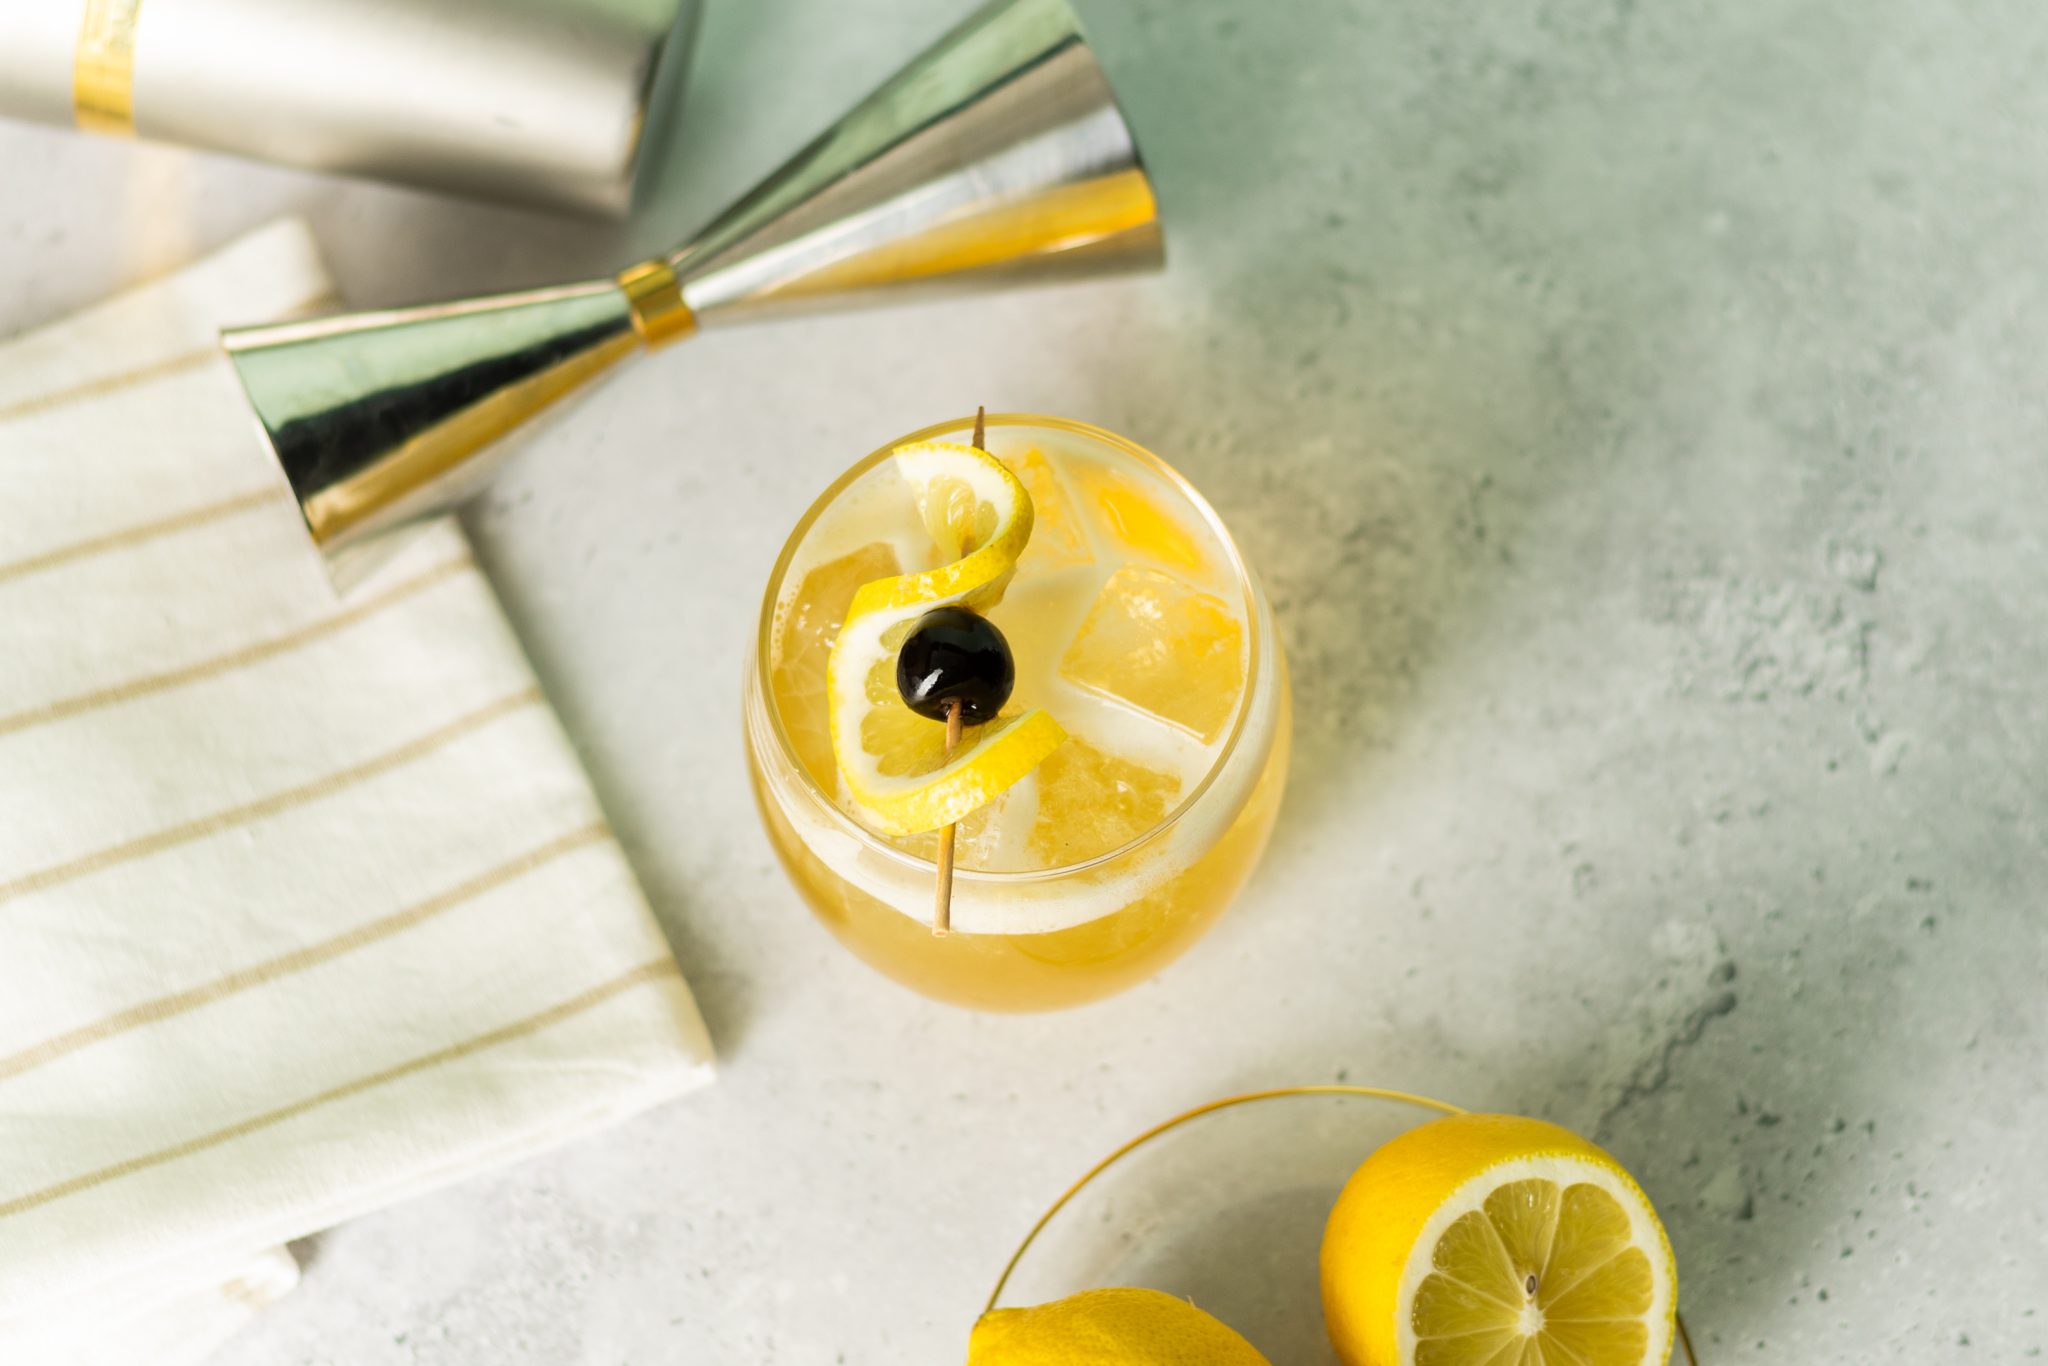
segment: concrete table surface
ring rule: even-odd
[[[470,519],[484,556],[635,860],[723,1051],[719,1085],[593,1142],[342,1227],[313,1241],[305,1285],[221,1355],[223,1366],[954,1362],[993,1275],[1042,1203],[1115,1141],[1182,1107],[1238,1088],[1345,1077],[1555,1118],[1612,1146],[1664,1208],[1705,1362],[2022,1361],[2048,1350],[2047,1006],[2048,582],[2048,13],[2029,1],[1795,0],[1773,5],[1544,0],[1481,7],[1357,0],[1097,0],[1089,14],[1159,179],[1174,257],[1165,276],[729,333],[643,363],[534,439]],[[747,801],[736,703],[760,588],[787,526],[839,467],[895,434],[982,403],[1086,417],[1144,440],[1204,486],[1263,569],[1295,664],[1299,747],[1281,830],[1244,903],[1180,964],[1118,1000],[1050,1017],[980,1017],[929,1004],[871,975],[797,906]],[[539,282],[614,265],[722,203],[963,12],[961,0],[713,4],[682,144],[648,218],[628,232],[38,129],[0,130],[0,332],[42,323],[288,210],[309,215],[350,298],[367,305]]]

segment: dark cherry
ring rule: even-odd
[[[1011,696],[1015,681],[1014,661],[1007,642],[999,630],[984,617],[960,606],[935,608],[918,621],[897,655],[896,685],[905,704],[916,714],[937,721],[947,721],[949,703],[959,702],[964,723],[977,724],[992,720]]]

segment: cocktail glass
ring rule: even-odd
[[[1017,657],[1018,702],[1048,709],[1073,737],[1002,801],[962,822],[950,934],[932,933],[935,836],[888,839],[862,823],[833,765],[824,695],[824,664],[836,626],[860,583],[932,566],[912,498],[890,463],[895,449],[922,440],[969,441],[971,420],[939,423],[877,450],[845,472],[799,520],[769,579],[745,686],[745,730],[755,791],[772,843],[806,901],[832,933],[871,966],[931,997],[990,1010],[1052,1009],[1096,999],[1147,978],[1190,946],[1237,895],[1264,849],[1278,808],[1287,766],[1291,722],[1286,669],[1266,600],[1221,520],[1193,488],[1158,457],[1101,428],[1043,415],[990,415],[985,446],[1019,473],[1036,507],[1036,529],[1002,603],[990,612]]]

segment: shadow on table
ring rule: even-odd
[[[1327,1189],[1296,1188],[1245,1201],[1223,1211],[1157,1259],[1154,1281],[1169,1286],[1244,1336],[1276,1366],[1338,1366],[1325,1331],[1320,1289],[1312,1249],[1318,1248],[1334,1192]],[[1298,1255],[1283,1256],[1279,1249],[1295,1249]]]
[[[1289,22],[1251,22],[1224,0],[1092,12],[1100,46],[1158,184],[1168,233],[1168,278],[1146,292],[1116,335],[1072,338],[1094,382],[1072,407],[1151,446],[1189,475],[1226,517],[1266,584],[1292,663],[1298,734],[1287,820],[1337,820],[1341,787],[1400,741],[1426,695],[1516,589],[1518,543],[1555,500],[1590,497],[1622,457],[1629,397],[1656,387],[1661,346],[1686,320],[1642,274],[1677,253],[1652,233],[1630,260],[1584,230],[1588,210],[1552,185],[1599,176],[1610,147],[1530,146],[1529,94],[1509,82],[1432,83],[1420,52],[1413,81],[1362,79],[1356,54],[1392,40],[1370,7],[1312,4]],[[1348,148],[1330,131],[1356,129]]]
[[[1678,1254],[1682,1312],[1704,1363],[1752,1340],[1752,1318],[1808,1285],[1813,1247],[1856,1219],[1850,1209],[1867,1196],[1867,1180],[1847,1158],[1874,1146],[1874,1132],[1855,1118],[1883,1086],[1884,1029],[1860,994],[1820,1011],[1796,994],[1764,988],[1746,1010],[1769,1017],[1751,1029],[1779,1040],[1777,1051],[1752,1049],[1735,1024],[1748,987],[1724,959],[1679,983],[1654,1008],[1600,1036],[1575,1040],[1563,1030],[1477,1067],[1451,1050],[1416,1071],[1414,1041],[1368,1033],[1342,1043],[1339,1055],[1376,1060],[1347,1079],[1382,1085],[1408,1083],[1470,1108],[1545,1117],[1599,1141],[1638,1178],[1657,1205]],[[1345,1178],[1379,1143],[1428,1116],[1370,1112],[1380,1103],[1289,1100],[1263,1118],[1266,1100],[1204,1120],[1156,1153],[1140,1149],[1049,1228],[1048,1250],[1027,1256],[1015,1305],[1104,1284],[1140,1284],[1188,1298],[1245,1336],[1278,1366],[1334,1366],[1324,1331],[1317,1261],[1325,1221]],[[1219,1095],[1318,1080],[1293,1073],[1260,1072],[1218,1082]],[[1823,1085],[1811,1083],[1812,1051],[1820,1039],[1851,1041]],[[1303,1056],[1330,1056],[1324,1040],[1298,1046]],[[1761,1096],[1787,1096],[1782,1111],[1760,1102]],[[1742,1059],[1738,1080],[1726,1060]],[[1228,1116],[1243,1116],[1231,1137]]]
[[[1845,1279],[1855,1275],[1847,1228],[1875,1235],[1878,1220],[1862,1218],[1873,1189],[1865,1159],[1913,1149],[1920,1136],[1892,1129],[1880,1138],[1871,1116],[1894,1081],[1886,1058],[1897,1051],[1882,1005],[1899,984],[1882,973],[1832,998],[1804,992],[1764,973],[1751,979],[1725,957],[1675,968],[1650,993],[1591,1033],[1559,1026],[1478,1058],[1427,1028],[1372,1023],[1350,1036],[1295,1041],[1288,1056],[1357,1059],[1341,1080],[1412,1088],[1475,1110],[1533,1114],[1584,1134],[1608,1149],[1642,1184],[1657,1206],[1677,1252],[1683,1313],[1702,1362],[1712,1363],[1758,1340],[1761,1316],[1782,1311],[1787,1296],[1828,1295],[1814,1268],[1838,1262],[1828,1240],[1840,1237]],[[1267,1351],[1276,1366],[1326,1366],[1314,1253],[1340,1182],[1328,1173],[1343,1163],[1327,1160],[1315,1179],[1281,1190],[1261,1178],[1234,1204],[1206,1187],[1229,1187],[1246,1162],[1213,1162],[1205,1173],[1177,1173],[1177,1189],[1202,1199],[1207,1218],[1173,1226],[1173,1239],[1147,1251],[1145,1284],[1191,1297]],[[1218,1094],[1337,1078],[1264,1068],[1218,1080]],[[1369,1135],[1349,1160],[1362,1161],[1375,1143]],[[1164,1205],[1171,1191],[1148,1196]]]

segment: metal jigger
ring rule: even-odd
[[[1164,259],[1156,203],[1127,126],[1065,0],[995,0],[928,50],[684,246],[609,278],[516,294],[229,331],[223,340],[315,541],[329,556],[400,523],[448,509],[476,490],[493,470],[487,448],[499,437],[629,355],[687,337],[706,326],[920,292],[963,290],[1158,265]]]

